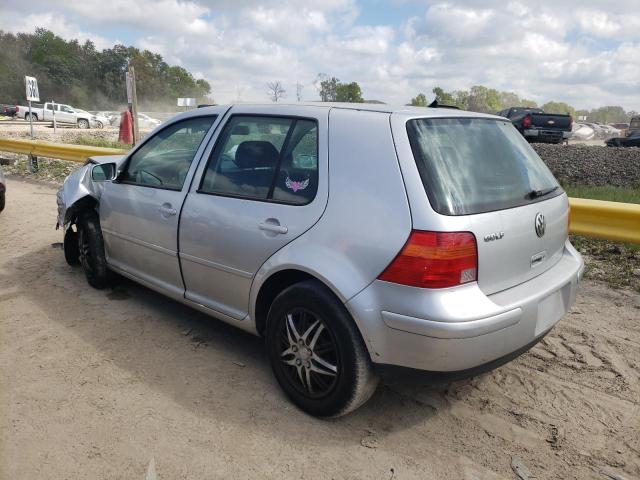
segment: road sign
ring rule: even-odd
[[[190,107],[195,107],[196,105],[196,99],[194,98],[178,98],[177,101],[177,106]]]
[[[26,92],[26,97],[27,101],[34,101],[38,102],[40,100],[39,96],[39,92],[36,77],[25,76]]]

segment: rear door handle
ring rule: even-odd
[[[165,216],[173,216],[177,214],[177,210],[168,205],[165,204],[158,208],[159,212]]]
[[[264,231],[270,232],[278,234],[284,234],[288,233],[288,228],[285,226],[277,225],[279,224],[267,223],[264,222],[259,224],[259,229],[260,229]]]

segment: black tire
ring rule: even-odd
[[[0,192],[0,212],[2,212],[4,210],[5,206],[5,192]]]
[[[269,310],[266,333],[266,345],[269,358],[275,377],[286,394],[301,410],[318,417],[337,417],[348,413],[366,402],[374,392],[378,382],[378,377],[374,369],[363,340],[352,318],[344,306],[327,287],[315,280],[309,280],[290,286],[276,297]],[[288,318],[302,328],[288,329]],[[303,346],[296,353],[291,352],[298,344]],[[298,343],[305,332],[309,333],[302,343]],[[292,335],[296,340],[291,344]],[[300,358],[304,349],[304,357]]]
[[[65,259],[68,265],[75,266],[80,265],[79,255],[79,251],[78,236],[77,231],[73,230],[73,226],[69,226],[65,233],[63,241],[63,248]]]
[[[80,119],[77,121],[77,125],[79,129],[89,129],[90,127],[89,121],[85,119]]]
[[[100,121],[96,121],[96,128],[101,129],[105,128],[104,127],[103,123]]]
[[[97,213],[93,210],[81,213],[78,220],[78,237],[79,260],[82,266],[87,280],[90,285],[97,289],[103,289],[111,285],[114,279],[114,273],[108,268],[104,251],[104,243]]]
[[[38,120],[38,118],[36,114],[26,114],[25,117],[25,121],[32,121],[37,122]]]

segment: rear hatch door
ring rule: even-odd
[[[510,122],[493,118],[420,118],[408,120],[406,127],[411,150],[424,191],[420,194],[409,191],[414,228],[441,231],[470,231],[475,235],[478,249],[478,284],[485,294],[491,294],[522,283],[544,272],[561,258],[567,236],[568,199],[549,170],[531,147]],[[423,202],[428,202],[431,209],[424,209]]]

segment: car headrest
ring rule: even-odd
[[[276,166],[279,154],[277,150],[273,144],[267,141],[244,141],[238,145],[235,156],[235,162],[238,167],[243,169],[272,166]]]

